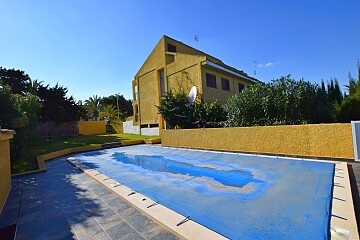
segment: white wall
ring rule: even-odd
[[[125,133],[136,134],[140,134],[140,127],[138,126],[133,126],[133,122],[131,121],[125,121],[127,122],[123,122],[123,132]]]
[[[351,121],[352,129],[353,144],[354,150],[354,155],[355,161],[360,161],[360,121]]]
[[[156,127],[152,128],[141,128],[141,135],[152,136],[159,135],[159,127]]]

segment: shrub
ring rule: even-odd
[[[273,81],[267,84],[257,84],[251,86],[240,93],[230,97],[224,106],[224,108],[227,113],[227,118],[226,125],[231,127],[242,126],[267,125],[292,124],[313,123],[321,121],[331,121],[331,108],[326,99],[321,94],[317,85],[304,80],[296,81],[288,76]],[[319,111],[325,118],[318,118]]]
[[[161,98],[159,106],[157,106],[159,112],[170,128],[180,127],[181,128],[211,127],[217,127],[222,125],[226,118],[226,114],[221,106],[215,102],[211,103],[189,103],[187,95],[183,92],[175,92],[169,91]]]

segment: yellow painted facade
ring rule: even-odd
[[[79,134],[84,135],[91,135],[102,134],[106,134],[106,122],[104,121],[80,121],[78,122]]]
[[[351,124],[312,124],[308,125],[265,126],[251,127],[228,128],[206,129],[161,130],[161,141],[163,146],[183,147],[190,148],[235,151],[254,153],[276,154],[280,155],[301,156],[320,158],[335,158],[354,159]]]
[[[139,96],[141,96],[141,102],[139,106],[139,114],[140,118],[146,120],[142,123],[157,123],[157,118],[158,118],[156,105],[159,105],[159,98],[155,97],[152,93],[158,93],[157,71],[154,70],[147,74],[139,78],[138,83],[139,81],[139,92]]]
[[[260,82],[256,79],[249,76],[243,72],[225,64],[220,60],[169,37],[163,36],[148,57],[135,76],[132,83],[133,91],[134,112],[133,125],[144,127],[153,126],[163,128],[161,118],[157,112],[156,106],[158,106],[162,95],[169,90],[189,92],[192,86],[196,86],[198,90],[198,101],[212,102],[217,101],[220,103],[226,102],[227,98],[239,92],[239,82],[245,87]],[[206,73],[212,74],[216,76],[216,86],[208,87],[206,81]],[[223,89],[222,82],[222,78],[227,80],[229,89]]]
[[[252,84],[245,80],[234,77],[229,74],[223,72],[219,72],[215,70],[211,69],[205,69],[207,70],[202,70],[202,78],[203,82],[202,83],[204,87],[205,85],[206,97],[207,95],[206,101],[213,102],[213,101],[217,101],[220,103],[224,103],[229,97],[234,95],[239,92],[238,85],[239,83],[243,84],[245,88]],[[206,73],[208,73],[216,75],[216,85],[219,86],[218,88],[214,89],[215,88],[206,87]],[[226,91],[219,89],[220,86],[221,89],[221,79],[223,78],[228,79],[230,83],[230,90]]]
[[[10,156],[10,142],[9,142],[13,137],[14,132],[12,131],[2,131],[0,128],[0,214],[1,214],[3,207],[5,203],[11,187],[11,177]]]

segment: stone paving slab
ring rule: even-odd
[[[16,239],[129,239],[159,239],[180,239],[157,223],[147,217],[112,192],[71,165],[64,158],[47,162],[47,172],[21,176],[12,179],[12,188],[0,218],[0,228],[17,222],[17,234]]]

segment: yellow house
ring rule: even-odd
[[[164,35],[160,40],[139,70],[132,81],[134,115],[132,121],[124,123],[124,132],[133,133],[140,133],[144,135],[159,135],[159,129],[164,129],[164,123],[157,111],[156,105],[158,106],[161,98],[167,91],[172,90],[174,91],[181,90],[188,92],[193,86],[196,86],[197,94],[197,100],[208,102],[216,101],[223,104],[229,97],[241,91],[245,88],[252,84],[260,83],[260,81],[233,67],[226,65],[220,60],[174,39]]]

